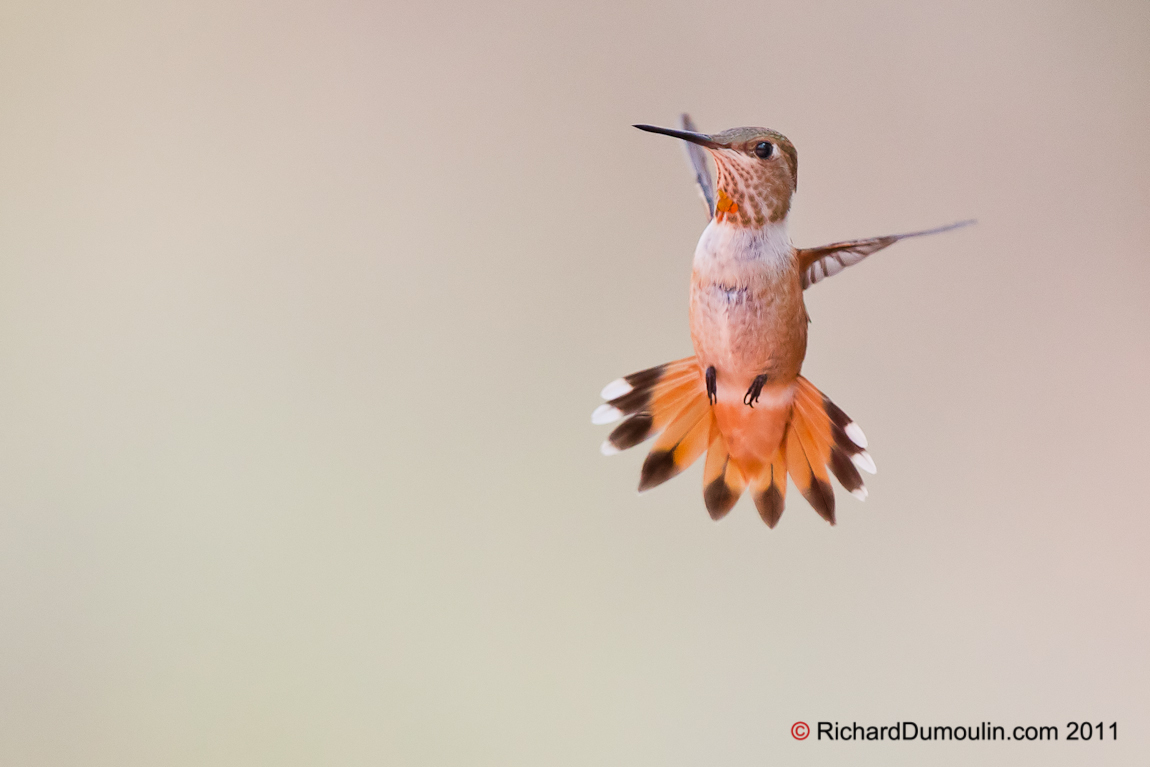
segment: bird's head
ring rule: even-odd
[[[797,153],[792,143],[780,133],[764,128],[752,127],[734,128],[713,135],[644,125],[636,125],[640,130],[672,136],[700,145],[709,150],[716,164],[716,219],[727,224],[746,227],[759,227],[783,221],[789,211],[792,197],[797,187]]]

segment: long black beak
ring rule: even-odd
[[[712,149],[722,149],[727,146],[715,141],[709,135],[688,131],[671,129],[642,124],[632,126],[641,130],[653,133],[661,134],[681,139],[687,141]]]

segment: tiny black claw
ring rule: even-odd
[[[716,371],[714,366],[709,366],[705,373],[705,377],[707,393],[709,404],[713,405],[717,402],[716,375]]]
[[[744,404],[753,408],[754,403],[758,400],[763,387],[768,379],[767,374],[761,374],[754,379],[751,386],[744,397]]]

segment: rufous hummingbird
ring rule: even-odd
[[[798,175],[797,151],[787,137],[766,128],[743,127],[711,135],[698,132],[685,114],[681,131],[639,124],[635,128],[683,139],[711,218],[695,249],[690,290],[690,332],[695,355],[625,376],[606,385],[601,396],[608,401],[593,412],[592,423],[607,424],[623,419],[602,445],[603,454],[617,453],[659,434],[642,467],[639,491],[647,490],[675,476],[705,453],[704,502],[714,520],[727,514],[748,486],[763,521],[773,529],[783,512],[788,474],[814,509],[832,525],[835,521],[835,501],[827,470],[851,493],[862,500],[868,495],[859,471],[875,472],[862,429],[799,373],[806,353],[808,317],[802,291],[898,240],[950,230],[973,222],[965,221],[930,230],[796,249],[789,240],[787,224]],[[712,182],[704,150],[713,158],[717,174]]]

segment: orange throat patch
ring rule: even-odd
[[[724,221],[728,214],[734,215],[738,213],[739,207],[737,202],[728,195],[725,189],[718,189],[718,198],[715,205],[716,209],[716,219],[721,222]]]

